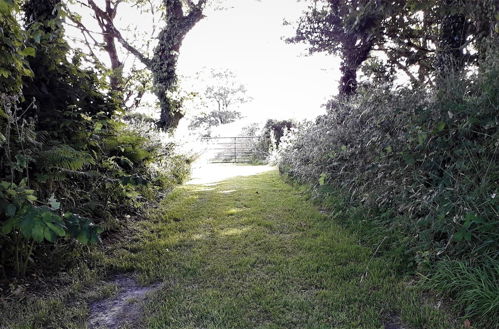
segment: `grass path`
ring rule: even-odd
[[[387,323],[399,316],[405,324],[413,328],[448,328],[439,312],[430,306],[421,306],[417,293],[410,290],[394,276],[391,265],[385,260],[372,257],[372,251],[358,245],[355,238],[322,214],[296,190],[283,182],[276,171],[253,176],[237,178],[209,186],[186,186],[179,188],[153,212],[152,221],[142,222],[139,237],[124,250],[119,251],[109,260],[116,269],[137,271],[144,282],[164,281],[164,288],[153,296],[145,310],[145,327],[178,329],[281,328],[319,329],[324,328],[407,328]]]

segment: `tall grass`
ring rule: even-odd
[[[454,297],[458,305],[463,305],[462,311],[464,312],[465,317],[474,318],[479,318],[479,323],[485,326],[491,326],[496,325],[499,318],[499,263],[496,261],[491,261],[475,267],[471,262],[455,260],[446,260],[439,263],[436,267],[436,271],[425,283],[426,287],[445,293]]]

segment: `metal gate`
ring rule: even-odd
[[[256,158],[255,143],[259,137],[241,136],[243,137],[215,137],[203,138],[203,142],[206,143],[206,150],[208,153],[209,161],[213,163],[247,163],[251,162]]]

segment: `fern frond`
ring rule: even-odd
[[[85,167],[91,165],[95,164],[95,160],[93,158],[89,153],[82,151],[76,150],[68,145],[59,145],[47,150],[41,152],[37,161],[40,166],[45,169],[51,169],[56,168],[72,170],[80,170]]]

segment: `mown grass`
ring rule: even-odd
[[[443,313],[428,304],[423,303],[418,291],[413,290],[396,276],[393,264],[387,260],[373,256],[373,250],[360,246],[354,237],[317,210],[300,192],[285,184],[276,171],[255,176],[234,179],[212,186],[188,186],[177,189],[154,213],[154,220],[142,223],[141,237],[128,247],[129,251],[119,251],[110,261],[118,271],[138,271],[145,282],[164,281],[166,285],[147,306],[145,328],[159,328],[339,328],[381,328],[395,315],[399,315],[404,323],[415,328],[457,328],[456,324],[451,324]]]
[[[319,211],[301,192],[284,183],[276,171],[253,176],[237,178],[209,186],[185,186],[178,188],[155,209],[150,211],[150,219],[137,224],[137,233],[132,240],[114,246],[101,261],[100,266],[116,273],[133,272],[144,284],[162,281],[164,287],[154,294],[146,306],[143,327],[152,329],[229,328],[282,328],[319,329],[324,328],[351,329],[355,328],[378,329],[399,316],[406,328],[442,329],[459,328],[439,309],[423,299],[420,292],[401,280],[396,274],[396,264],[386,258],[380,258],[370,249],[359,245],[357,239]],[[69,312],[55,313],[59,320],[36,328],[58,328],[54,323],[66,323],[59,328],[83,328],[82,318],[89,308],[82,306],[79,315],[71,317]],[[55,305],[52,310],[64,309],[64,305]],[[19,325],[11,328],[30,328]]]

